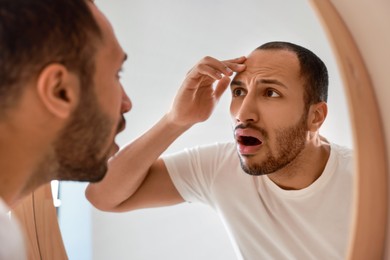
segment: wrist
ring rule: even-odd
[[[166,125],[167,128],[176,132],[182,133],[186,131],[194,125],[194,123],[182,122],[184,121],[177,120],[177,119],[172,113],[168,113],[163,116],[162,121],[164,121]]]

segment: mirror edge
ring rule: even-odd
[[[12,210],[12,214],[17,218],[20,225],[25,234],[27,253],[28,259],[36,259],[47,260],[51,259],[62,260],[67,260],[68,258],[59,227],[56,210],[53,203],[51,184],[47,183],[31,193],[16,205]]]
[[[354,39],[342,18],[342,14],[337,11],[330,0],[309,0],[321,21],[330,41],[344,82],[347,99],[350,110],[355,152],[355,164],[357,175],[354,185],[354,211],[347,259],[383,259],[385,252],[385,246],[387,219],[387,188],[387,157],[383,127],[373,85],[364,62]]]

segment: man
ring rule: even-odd
[[[88,185],[86,196],[97,208],[108,211],[126,211],[140,208],[170,205],[183,202],[200,202],[209,205],[217,211],[231,236],[239,259],[345,259],[348,239],[351,205],[353,165],[350,150],[328,142],[319,134],[319,130],[327,115],[327,100],[328,78],[326,66],[314,53],[300,46],[286,42],[270,42],[259,47],[248,56],[243,66],[208,58],[203,59],[190,71],[179,92],[170,111],[148,132],[123,149],[109,164],[109,171],[101,183]],[[218,74],[224,73],[224,67],[234,68],[237,72],[230,85],[232,97],[230,109],[234,128],[234,142],[192,148],[176,154],[160,157],[161,153],[181,134],[193,125],[208,118],[216,101],[230,80]],[[219,80],[217,87],[213,91],[212,82]],[[239,63],[245,60],[234,60]]]
[[[25,254],[22,236],[17,224],[8,219],[7,212],[21,198],[43,184],[55,179],[93,182],[101,180],[107,171],[107,159],[119,150],[115,142],[115,136],[126,127],[123,115],[131,109],[131,102],[126,95],[120,82],[119,73],[126,56],[118,42],[110,25],[104,16],[90,0],[0,0],[0,68],[1,72],[0,85],[0,221],[0,259],[23,259]]]

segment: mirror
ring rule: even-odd
[[[353,226],[349,248],[348,259],[385,259],[389,258],[388,237],[389,233],[388,220],[389,201],[388,184],[388,155],[386,147],[385,129],[389,129],[389,124],[385,116],[388,107],[384,97],[389,96],[388,87],[390,80],[388,73],[381,69],[385,64],[390,54],[387,47],[390,42],[390,36],[387,23],[382,20],[389,21],[388,12],[390,4],[377,2],[374,7],[363,2],[354,3],[353,8],[339,1],[330,1],[312,0],[313,5],[322,19],[336,54],[344,80],[351,112],[355,145],[355,162],[357,177],[354,182],[355,188],[355,198],[353,210]],[[360,19],[363,12],[368,19]],[[363,25],[371,27],[368,31]]]
[[[119,143],[126,144],[149,128],[169,107],[170,103],[184,76],[197,60],[204,56],[209,55],[224,59],[247,54],[262,43],[273,40],[284,40],[294,42],[307,47],[322,58],[328,68],[330,76],[329,105],[329,114],[321,133],[333,142],[352,147],[352,134],[344,90],[331,46],[319,20],[307,1],[288,2],[281,0],[246,1],[239,4],[235,0],[209,2],[172,0],[160,2],[148,0],[120,1],[96,0],[97,3],[113,24],[122,45],[129,56],[123,77],[123,83],[133,103],[133,109],[127,116],[128,128],[119,138]],[[235,259],[234,253],[223,227],[216,215],[209,209],[199,205],[182,205],[166,208],[142,210],[122,214],[103,213],[91,208],[84,200],[84,184],[63,183],[60,222],[69,257],[103,259]],[[213,142],[230,140],[232,136],[228,110],[230,97],[225,94],[213,116],[206,122],[196,126],[179,139],[167,152],[177,151],[185,147]],[[72,198],[70,194],[79,196]],[[79,255],[86,253],[86,257]],[[84,213],[81,209],[87,209]],[[75,208],[79,211],[70,210]]]

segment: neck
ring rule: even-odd
[[[53,114],[47,107],[38,93],[34,82],[29,85],[24,86],[25,91],[12,107],[9,108],[0,119],[0,195],[9,206],[14,205],[17,201],[43,184],[51,180],[55,172],[49,169],[52,157],[48,156],[53,154],[53,140],[56,139],[59,132],[66,124],[66,120]]]
[[[19,158],[21,157],[13,152],[17,149],[9,149],[5,154],[3,144],[1,144],[0,159],[1,172],[0,173],[0,197],[10,206],[14,204],[24,193],[25,187],[28,183],[27,180],[30,179],[30,174],[31,174],[29,165],[32,165],[24,158]]]
[[[308,142],[305,147],[297,157],[288,165],[282,169],[274,173],[268,175],[269,178],[282,189],[291,190],[299,190],[309,186],[320,177],[326,166],[330,153],[330,146],[327,141],[319,136],[318,136]]]
[[[26,131],[16,130],[9,126],[0,125],[0,196],[10,207],[25,195],[29,193],[42,184],[44,176],[40,175],[34,176],[34,173],[38,167],[38,164],[43,158],[41,151],[45,141],[41,140],[37,140],[32,141],[32,136]]]

